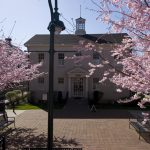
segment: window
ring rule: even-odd
[[[40,84],[44,84],[44,78],[43,77],[39,77],[38,80],[39,85]]]
[[[78,51],[78,53],[77,51],[75,55],[78,56],[82,56],[81,51]]]
[[[93,52],[93,63],[95,64],[99,64],[100,62],[100,54],[97,52]]]
[[[99,82],[99,78],[93,78],[93,89],[97,89]]]
[[[60,65],[64,65],[64,53],[58,53],[58,64]]]
[[[39,53],[38,56],[39,63],[40,62],[44,60],[44,53]]]
[[[79,29],[85,29],[85,27],[83,23],[81,24],[79,24]]]
[[[75,62],[75,66],[81,66],[81,58],[82,54],[81,51],[77,51],[75,54],[76,58]]]
[[[58,78],[58,84],[64,84],[64,78]]]

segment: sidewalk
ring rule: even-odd
[[[6,110],[8,117],[16,117],[27,110],[15,110],[15,113],[13,111],[12,109],[6,109]],[[15,113],[16,113],[16,114]]]
[[[149,150],[150,144],[144,139],[142,137],[140,141],[138,138],[138,133],[133,129],[129,129],[128,125],[128,119],[117,119],[113,118],[109,119],[104,118],[100,119],[100,115],[97,119],[92,118],[80,119],[81,118],[71,119],[72,118],[67,119],[63,118],[64,119],[54,119],[54,140],[55,146],[60,147],[84,147],[84,150]],[[47,112],[40,110],[29,110],[22,113],[16,117],[16,125],[17,129],[13,131],[12,135],[7,138],[7,150],[19,150],[24,147],[46,147],[47,143],[47,120],[48,120],[47,116]],[[108,113],[110,110],[103,110],[103,114]]]

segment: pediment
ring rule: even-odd
[[[88,73],[88,71],[82,68],[75,68],[69,71],[68,72],[69,75],[79,74],[80,75],[87,75]]]

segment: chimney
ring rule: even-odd
[[[12,39],[8,37],[9,38],[5,38],[6,43],[10,46],[12,47],[11,40],[12,42]]]

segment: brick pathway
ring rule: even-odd
[[[137,132],[133,129],[128,129],[128,119],[97,119],[99,118],[93,119],[73,119],[54,119],[54,136],[58,139],[56,140],[54,139],[57,147],[62,145],[66,147],[85,147],[84,150],[149,150],[150,145],[144,139],[138,140],[138,136]],[[7,150],[19,150],[23,147],[46,147],[47,129],[47,112],[40,110],[30,110],[24,112],[16,117],[16,123],[17,129],[11,134],[7,137]],[[103,113],[107,112],[105,113],[112,112],[103,109]]]

